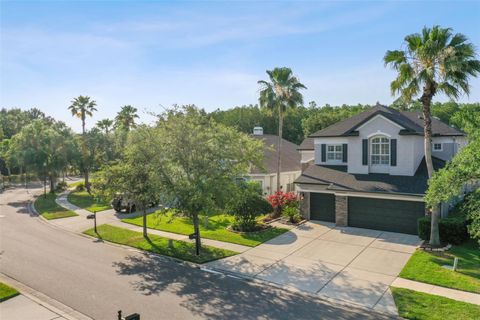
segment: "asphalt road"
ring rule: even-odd
[[[139,312],[142,320],[155,319],[307,319],[383,319],[381,315],[350,307],[344,307],[314,298],[271,287],[206,272],[198,269],[157,258],[153,258],[134,251],[100,242],[58,229],[30,214],[27,208],[27,201],[33,196],[21,188],[8,190],[0,194],[0,271],[5,274],[95,319],[112,320],[116,319],[117,310],[123,310],[125,314]]]

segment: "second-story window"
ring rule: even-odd
[[[434,143],[433,146],[433,150],[436,151],[442,151],[443,147],[442,149],[442,143]]]
[[[342,161],[343,154],[342,149],[342,145],[327,145],[327,161]]]
[[[380,136],[378,137],[374,137],[371,141],[371,165],[388,165],[390,162],[390,140],[386,137]]]

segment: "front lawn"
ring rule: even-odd
[[[62,207],[55,202],[57,195],[52,193],[48,193],[44,199],[44,195],[38,196],[34,203],[34,206],[38,213],[46,219],[49,220],[76,216],[78,215],[74,212]]]
[[[418,249],[412,256],[401,272],[400,277],[413,280],[450,288],[472,292],[480,293],[480,248],[477,242],[471,241],[457,246],[453,246],[449,251],[442,253],[426,252]],[[457,273],[444,268],[441,265],[453,265],[454,256],[459,258]]]
[[[233,217],[225,214],[217,214],[209,217],[207,229],[204,226],[204,217],[200,218],[200,231],[201,237],[220,241],[233,243],[247,246],[254,247],[260,244],[286,232],[289,229],[279,228],[272,228],[262,231],[243,234],[232,232],[226,229],[233,221]],[[159,215],[155,213],[147,216],[147,227],[150,228],[180,234],[187,235],[193,233],[193,224],[191,219],[172,215],[170,212],[165,215]],[[122,221],[140,226],[144,224],[141,216],[136,218],[130,218],[122,219]]]
[[[149,240],[145,239],[142,233],[105,224],[97,227],[98,235],[92,228],[83,233],[103,240],[136,248],[159,254],[197,263],[203,263],[223,258],[234,255],[239,253],[233,251],[202,245],[201,256],[195,256],[195,244],[182,241],[172,240],[172,247],[168,246],[169,239],[155,235],[149,235]]]
[[[6,301],[7,300],[18,295],[19,293],[17,290],[0,282],[0,302]]]
[[[457,319],[468,320],[480,319],[480,306],[478,305],[458,301],[443,297],[414,291],[407,289],[391,287],[392,294],[396,304],[400,316],[407,319],[411,319],[420,320],[424,319],[435,320]]]
[[[69,202],[79,207],[87,210],[91,212],[96,212],[106,210],[111,208],[110,204],[106,201],[96,201],[93,196],[86,191],[75,191],[77,192],[72,192],[68,194],[67,198]]]

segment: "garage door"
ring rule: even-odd
[[[424,202],[378,199],[354,197],[348,197],[348,226],[357,227],[379,230],[412,234],[418,234],[417,227],[417,220],[425,214]]]
[[[311,193],[310,196],[310,220],[318,220],[331,222],[335,222],[335,197],[333,194]]]

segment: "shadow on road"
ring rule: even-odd
[[[18,201],[14,202],[11,202],[7,203],[7,205],[15,208],[16,209],[16,213],[24,214],[28,214],[32,217],[36,217],[36,215],[29,211],[28,206],[28,202],[26,201]]]
[[[352,308],[345,309],[336,307],[314,297],[306,296],[266,286],[259,285],[220,275],[208,273],[194,268],[146,256],[131,255],[121,262],[113,263],[119,275],[135,275],[142,279],[132,282],[134,289],[146,295],[156,295],[166,291],[173,293],[182,298],[182,306],[186,308],[195,314],[210,319],[332,319],[391,319],[372,312],[359,311]]]

